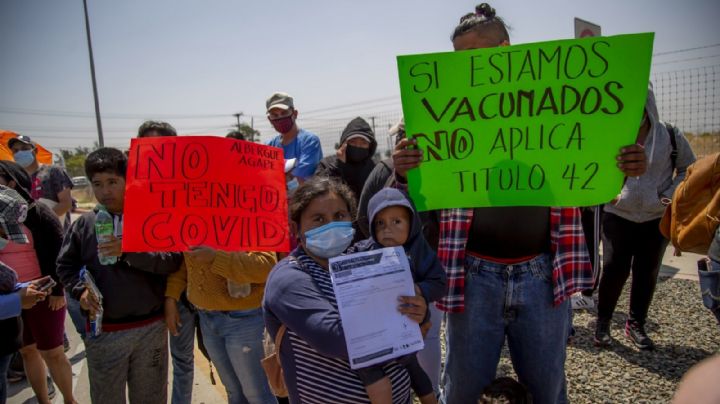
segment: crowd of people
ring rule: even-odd
[[[168,403],[168,363],[173,362],[170,403],[191,403],[196,342],[217,371],[230,403],[409,403],[413,392],[423,404],[491,402],[489,397],[514,394],[516,402],[567,403],[565,368],[566,348],[572,332],[572,300],[585,303],[596,289],[598,303],[595,342],[599,347],[611,345],[610,322],[626,280],[632,272],[631,296],[625,335],[640,349],[653,349],[654,343],[645,328],[666,241],[657,228],[667,203],[695,157],[683,134],[660,122],[651,86],[635,143],[618,150],[617,167],[626,177],[620,194],[607,204],[588,209],[590,220],[583,221],[581,209],[569,207],[493,207],[417,212],[407,194],[407,172],[422,165],[423,154],[400,121],[389,131],[396,143],[391,158],[376,162],[376,133],[362,117],[351,120],[342,132],[336,154],[324,158],[317,135],[299,127],[294,97],[278,91],[266,101],[267,117],[278,134],[267,144],[284,150],[292,250],[289,254],[257,251],[229,252],[198,245],[183,253],[128,253],[121,250],[127,161],[124,151],[103,147],[88,154],[84,169],[99,206],[70,223],[72,183],[60,168],[37,164],[35,143],[25,135],[9,140],[16,161],[0,161],[0,372],[4,377],[13,354],[19,350],[28,380],[40,403],[50,403],[47,368],[67,403],[74,403],[71,367],[63,349],[66,308],[86,347],[91,399],[95,403]],[[328,268],[330,258],[385,247],[402,247],[408,256],[416,294],[402,297],[395,309],[420,326],[426,347],[418,353],[356,371],[350,368],[344,332]],[[463,17],[451,36],[455,51],[510,45],[506,24],[484,3]],[[267,331],[281,362],[289,397],[275,397],[261,365]],[[178,136],[167,122],[147,121],[138,130],[137,137]],[[518,380],[496,377],[501,350],[506,340]],[[112,234],[96,235],[97,217],[102,210],[113,218]],[[446,359],[442,360],[439,328],[446,326]],[[712,248],[712,268],[720,270],[717,244]],[[596,252],[603,243],[602,276]],[[6,384],[0,384],[0,404],[6,401]],[[226,136],[244,141],[244,133],[235,131]]]

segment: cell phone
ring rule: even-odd
[[[49,290],[55,286],[57,284],[52,278],[48,277],[46,281],[40,285],[39,284],[38,290],[41,292],[45,292]]]

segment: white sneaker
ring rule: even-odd
[[[573,310],[589,310],[594,308],[595,304],[593,298],[584,295],[580,293],[578,293],[571,296],[571,305]]]

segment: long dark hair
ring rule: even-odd
[[[325,177],[313,177],[298,187],[294,192],[289,203],[290,216],[291,220],[299,226],[302,213],[312,201],[316,198],[330,193],[334,193],[344,200],[354,221],[356,217],[356,202],[352,192],[348,186],[341,182]]]
[[[509,42],[508,27],[502,18],[497,16],[495,9],[485,2],[476,6],[474,13],[469,13],[463,16],[454,31],[451,39],[454,40],[459,36],[463,35],[469,32],[473,32],[482,37],[487,38],[495,42],[499,45],[505,41]]]

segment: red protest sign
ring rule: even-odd
[[[203,245],[226,251],[289,251],[287,204],[283,154],[281,149],[249,142],[209,136],[183,137],[132,138],[127,175],[124,209],[122,250],[126,252],[187,251],[188,247]]]

